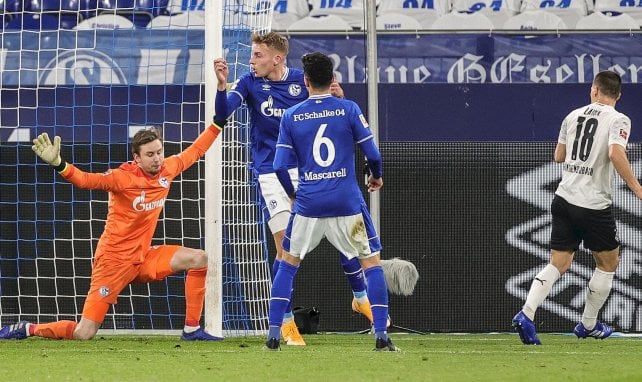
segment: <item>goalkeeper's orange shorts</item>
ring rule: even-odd
[[[96,253],[96,259],[92,271],[90,287],[84,306],[82,316],[87,319],[97,322],[102,323],[111,304],[116,304],[118,295],[127,286],[132,283],[147,283],[153,281],[161,280],[174,273],[169,266],[173,255],[182,247],[174,245],[160,245],[149,248],[142,263],[125,263],[113,260],[108,253]]]

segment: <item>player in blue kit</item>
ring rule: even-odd
[[[225,60],[221,58],[214,60],[214,67],[218,83],[215,101],[215,108],[217,115],[229,117],[245,100],[250,112],[251,132],[251,153],[254,166],[254,172],[259,184],[262,210],[269,227],[273,234],[277,251],[273,269],[275,275],[282,257],[282,245],[283,237],[290,215],[291,204],[289,199],[278,180],[272,166],[281,117],[286,109],[308,98],[308,92],[305,87],[302,70],[287,67],[285,62],[289,47],[287,39],[277,33],[271,32],[264,35],[253,34],[250,64],[251,71],[239,78],[227,93],[227,80],[229,72]],[[350,259],[340,255],[342,265],[354,294],[352,309],[364,315],[372,322],[372,315],[360,264],[356,259]],[[289,345],[306,345],[297,329],[290,305],[286,311],[283,327],[283,337]],[[296,188],[298,176],[297,164],[292,160],[285,165]],[[342,98],[344,92],[337,83],[333,81],[331,93]]]
[[[308,99],[288,109],[282,118],[273,166],[278,178],[286,192],[294,202],[293,212],[288,223],[283,244],[283,256],[271,290],[269,317],[270,326],[265,348],[272,350],[280,350],[280,328],[290,297],[290,292],[296,272],[304,256],[315,248],[324,237],[336,248],[348,258],[357,258],[363,267],[368,287],[367,292],[371,305],[375,335],[375,350],[398,351],[387,335],[388,293],[380,258],[381,245],[357,182],[355,166],[355,142],[366,155],[371,174],[368,179],[368,190],[373,193],[383,186],[381,156],[368,125],[357,104],[351,101],[334,97],[330,94],[330,87],[333,80],[333,63],[325,54],[315,52],[303,56],[304,80],[310,94]],[[288,172],[293,156],[297,160],[299,175],[298,188],[294,185]]]

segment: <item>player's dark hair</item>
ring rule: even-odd
[[[311,53],[307,53],[301,58],[303,66],[304,74],[310,83],[311,86],[315,88],[322,88],[329,87],[333,80],[333,61],[326,55],[319,52],[315,52]]]
[[[617,99],[621,92],[621,83],[622,83],[620,75],[612,71],[606,70],[607,71],[602,71],[597,74],[594,79],[593,84],[600,92],[608,97],[613,99]]]
[[[272,48],[281,53],[285,56],[287,56],[289,49],[289,44],[287,38],[275,32],[270,32],[265,34],[253,34],[251,38],[252,42],[256,44],[264,44],[269,47]]]
[[[140,155],[140,146],[154,141],[159,139],[163,144],[163,139],[161,135],[159,127],[154,126],[148,129],[142,129],[136,132],[132,140],[131,145],[132,155],[136,154]]]

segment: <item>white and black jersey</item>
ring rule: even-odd
[[[605,209],[612,204],[612,186],[614,167],[609,157],[609,145],[616,144],[626,147],[631,127],[631,121],[627,116],[615,110],[614,107],[598,103],[593,103],[571,112],[563,121],[559,135],[558,142],[566,145],[566,155],[562,171],[562,179],[555,193],[570,203],[577,206],[597,210]]]

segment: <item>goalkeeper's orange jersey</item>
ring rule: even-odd
[[[152,177],[144,173],[136,163],[123,163],[118,169],[111,169],[102,174],[84,172],[70,164],[60,173],[64,178],[76,186],[85,189],[101,189],[109,192],[109,202],[106,224],[96,250],[96,258],[106,255],[117,262],[138,263],[142,262],[145,254],[151,246],[151,241],[162,209],[164,205],[173,179],[203,156],[221,131],[215,125],[211,125],[183,152],[165,159],[159,173]]]

